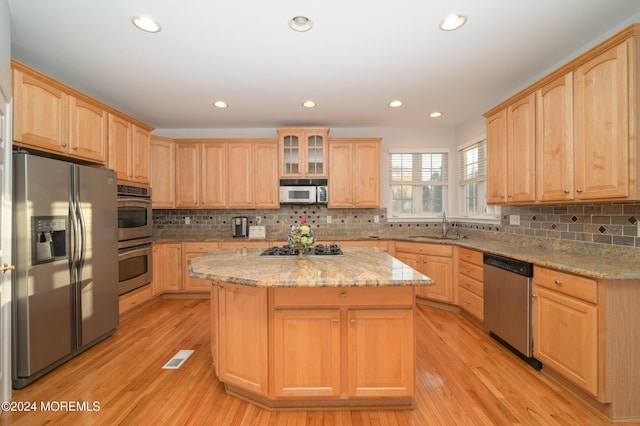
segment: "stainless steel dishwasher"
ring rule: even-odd
[[[533,264],[501,256],[484,253],[484,325],[490,331],[490,335],[503,344],[539,371],[542,367],[542,363],[533,357],[532,300],[533,272]]]

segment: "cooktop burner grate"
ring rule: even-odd
[[[334,244],[330,245],[319,244],[303,250],[305,255],[326,256],[330,256],[343,255],[343,253],[339,246]],[[285,245],[280,247],[272,247],[265,250],[261,253],[261,256],[294,256],[299,254],[299,250],[289,245]]]

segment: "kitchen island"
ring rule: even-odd
[[[260,256],[262,249],[220,249],[191,260],[189,276],[211,280],[211,347],[216,373],[230,393],[269,408],[308,408],[371,407],[412,408],[415,384],[414,285],[434,285],[432,280],[384,252],[374,248],[345,248],[343,256]]]

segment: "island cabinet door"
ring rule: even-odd
[[[348,311],[347,317],[348,365],[348,388],[349,396],[356,397],[398,397],[413,396],[415,388],[415,365],[413,317],[413,309],[354,309]]]
[[[219,318],[218,329],[218,340],[220,344],[218,348],[219,376],[222,382],[256,394],[266,396],[268,392],[268,338],[267,293],[267,289],[233,284],[224,281],[218,295]]]
[[[341,378],[340,374],[341,332],[340,309],[316,309],[310,310],[280,309],[274,311],[274,393],[276,397],[336,397],[340,395]]]

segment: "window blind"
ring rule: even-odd
[[[462,185],[475,182],[484,181],[486,177],[486,140],[482,140],[458,151],[458,175],[459,184]]]
[[[420,185],[429,184],[446,183],[448,179],[448,153],[390,153],[390,184],[403,185]]]

